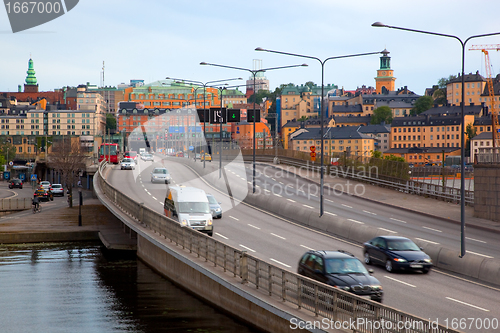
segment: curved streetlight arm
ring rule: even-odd
[[[257,70],[253,70],[245,68],[237,67],[232,66],[215,64],[203,62],[201,62],[200,65],[206,65],[218,67],[233,69],[248,71],[252,73],[263,72],[267,71],[268,70],[272,70],[289,68],[300,67],[307,67],[308,65],[304,63],[304,64],[295,65],[283,66],[266,68]]]

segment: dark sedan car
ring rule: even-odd
[[[53,201],[53,195],[51,191],[50,190],[46,190],[42,188],[37,188],[34,193],[34,197],[38,197],[40,201]]]
[[[373,300],[381,302],[383,295],[383,290],[379,281],[374,277],[371,274],[355,256],[345,251],[309,251],[301,257],[298,266],[298,274],[305,276],[310,278],[353,293],[360,296],[369,296]]]
[[[404,237],[394,236],[379,236],[381,237],[376,237],[364,244],[364,259],[366,264],[371,264],[371,263],[383,265],[389,273],[397,270],[419,270],[427,274],[433,266],[432,261],[428,255],[410,239]]]
[[[23,187],[23,183],[21,179],[12,179],[9,183],[9,189],[18,188],[22,189]]]

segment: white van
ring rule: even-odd
[[[146,148],[139,148],[139,155],[141,155],[145,153],[146,153]]]
[[[167,191],[164,203],[164,207],[165,215],[171,218],[178,220],[182,226],[188,226],[196,230],[207,233],[209,236],[213,236],[213,229],[212,216],[208,199],[205,192],[201,189],[192,187],[178,186],[167,187]]]

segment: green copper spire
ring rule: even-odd
[[[37,85],[37,80],[35,76],[35,72],[32,59],[30,57],[29,62],[29,67],[27,73],[28,74],[25,81],[27,85]]]

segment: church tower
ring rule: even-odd
[[[38,87],[37,80],[35,76],[35,72],[33,62],[33,61],[30,57],[29,61],[28,66],[27,76],[25,80],[24,88],[24,92],[37,93],[38,93]]]
[[[376,94],[383,94],[389,91],[395,91],[395,82],[396,78],[393,75],[393,71],[390,67],[390,58],[388,55],[390,52],[385,49],[382,52],[383,56],[380,57],[380,68],[377,72],[377,77],[375,78],[376,84]]]

